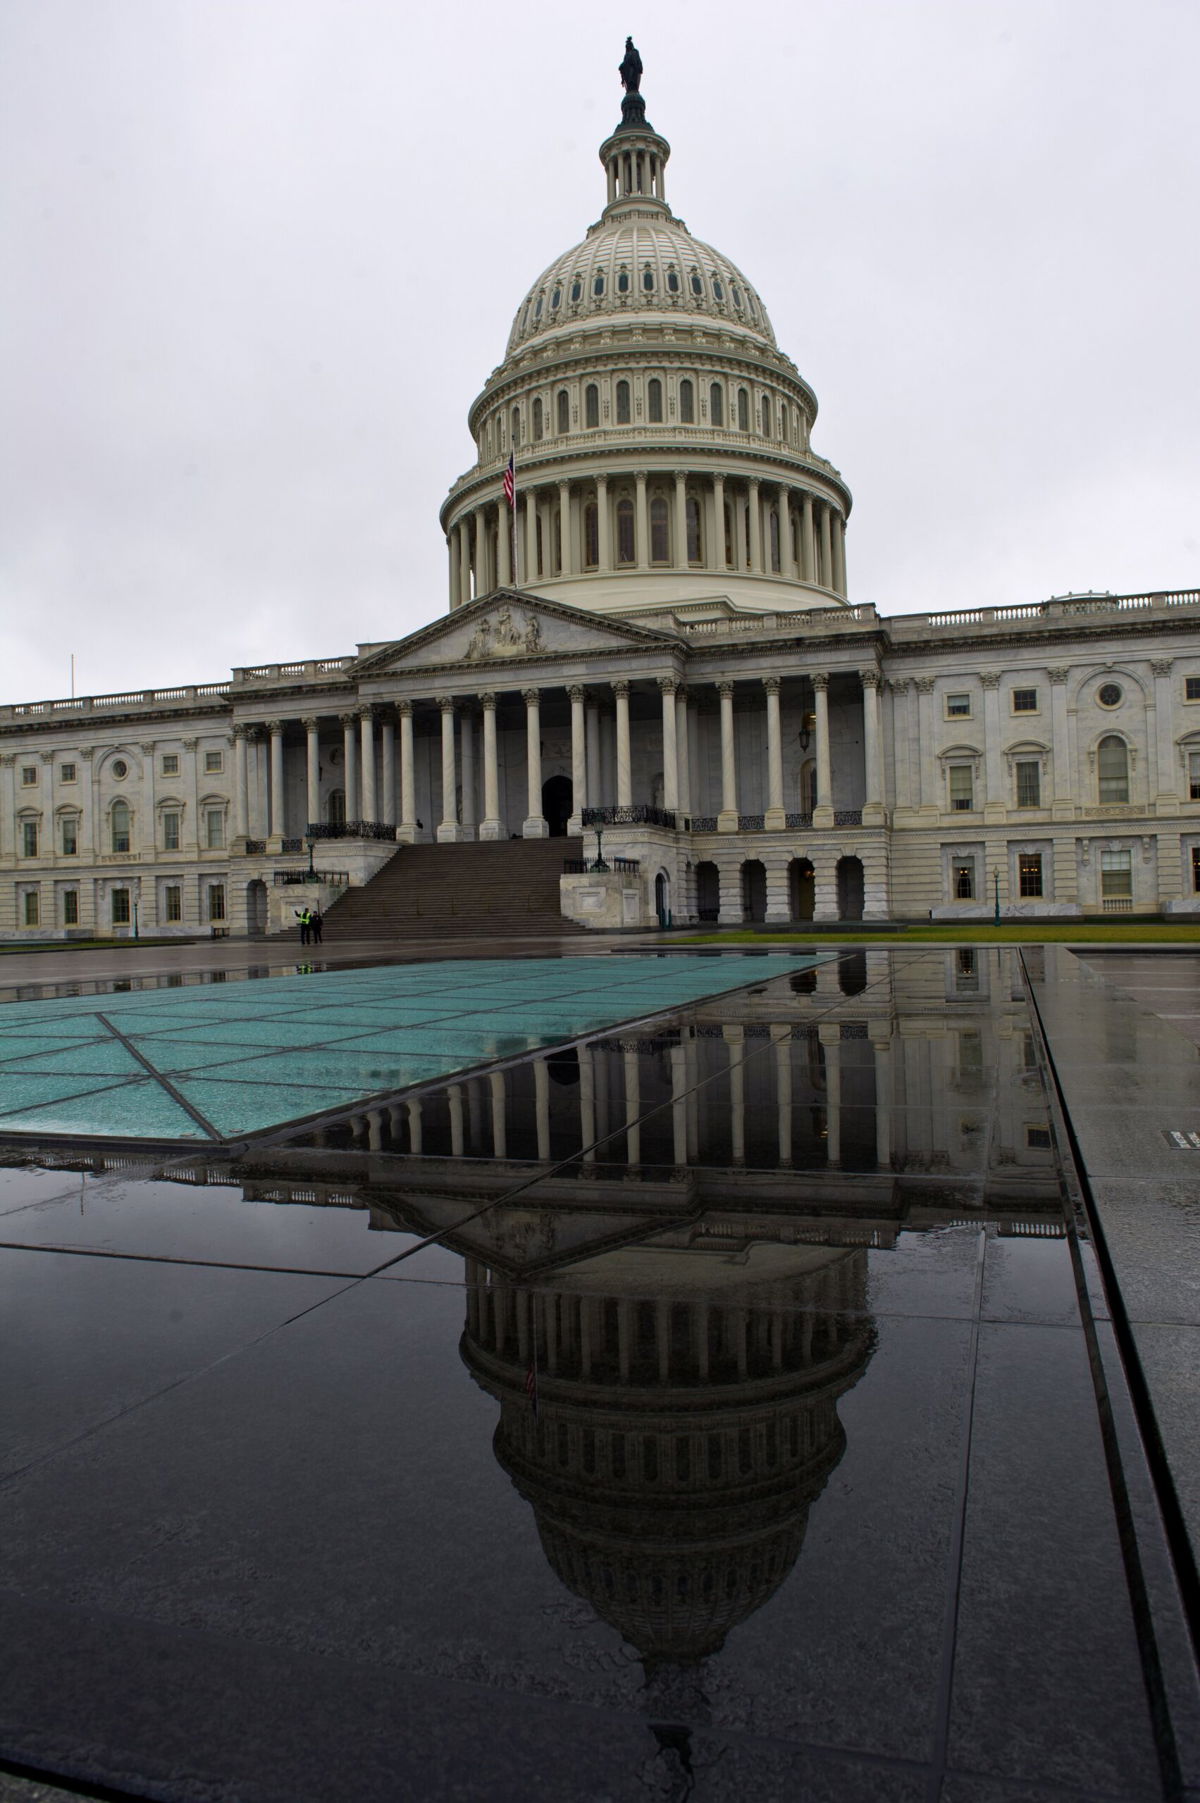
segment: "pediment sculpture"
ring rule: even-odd
[[[479,621],[464,653],[464,662],[480,662],[523,654],[538,653],[542,648],[541,623],[535,615],[521,612],[515,620],[511,609],[506,605]]]

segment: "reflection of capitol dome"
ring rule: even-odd
[[[869,1356],[871,1328],[865,1313],[865,1253],[797,1248],[787,1277],[774,1259],[770,1279],[706,1287],[703,1255],[691,1255],[690,1288],[659,1295],[662,1259],[652,1251],[619,1254],[619,1272],[603,1257],[564,1275],[555,1289],[521,1291],[476,1267],[462,1352],[476,1380],[502,1403],[495,1443],[498,1460],[534,1509],[543,1548],[555,1574],[635,1647],[648,1666],[692,1664],[719,1650],[729,1630],[759,1609],[785,1579],[800,1552],[810,1508],[845,1449],[836,1400],[857,1380]],[[536,1420],[525,1390],[537,1328],[540,1408]]]
[[[517,307],[504,358],[469,410],[478,461],[455,484],[442,510],[451,561],[451,607],[510,584],[584,608],[629,613],[725,597],[741,610],[772,612],[840,605],[845,595],[844,529],[851,497],[838,472],[810,448],[817,398],[777,343],[763,300],[732,261],[691,234],[666,201],[665,174],[671,146],[647,123],[641,94],[628,94],[619,126],[600,147],[608,204],[584,238],[549,264]],[[502,481],[511,449],[516,456],[518,505],[515,557]]]

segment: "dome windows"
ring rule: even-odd
[[[642,288],[646,293],[650,293],[654,291],[656,284],[655,274],[652,268],[648,265],[644,267],[642,274]]]
[[[561,287],[556,285],[551,295],[550,308],[552,312],[559,308],[561,301]]]
[[[583,509],[583,543],[585,568],[597,568],[599,563],[599,518],[597,504],[589,501]]]
[[[532,433],[534,440],[540,441],[543,437],[544,428],[543,403],[540,397],[534,399],[532,409]]]
[[[690,286],[693,295],[699,298],[703,298],[704,290],[703,279],[699,271],[693,270],[690,277]]]
[[[703,560],[702,550],[701,509],[699,500],[693,496],[686,500],[686,521],[687,555],[689,564],[700,564]]]
[[[663,423],[663,387],[661,379],[654,377],[649,381],[647,391],[647,402],[648,418],[651,423]]]
[[[597,271],[593,280],[592,290],[594,299],[599,299],[604,296],[606,284],[605,275],[603,271]]]
[[[724,426],[724,402],[723,389],[720,383],[714,382],[710,388],[710,421],[713,426]]]
[[[650,503],[650,559],[652,564],[667,564],[670,560],[669,529],[668,508],[666,499],[657,495]]]
[[[618,424],[626,425],[631,423],[631,397],[630,384],[628,380],[622,379],[616,384],[616,419]]]
[[[752,320],[757,324],[759,319],[759,311],[753,292],[747,291],[747,302],[750,315]]]
[[[595,383],[587,385],[585,392],[585,424],[587,429],[597,429],[600,423],[599,412],[599,390]]]
[[[556,398],[557,420],[557,430],[560,435],[564,435],[568,432],[570,411],[569,395],[567,389],[561,389],[558,393]]]
[[[741,290],[736,282],[731,285],[731,296],[735,307],[741,310],[742,304],[742,297]]]
[[[539,321],[542,315],[544,296],[539,293],[536,300],[534,310],[534,321]]]
[[[711,284],[713,296],[716,301],[720,302],[724,302],[724,289],[723,284],[714,270],[711,277]]]
[[[689,378],[683,378],[679,385],[679,415],[681,423],[694,423],[695,417],[695,391],[693,381]]]
[[[780,402],[780,437],[786,444],[789,434],[789,410],[786,402]]]
[[[619,294],[628,294],[630,287],[630,278],[628,269],[623,266],[618,273],[617,278],[617,290]]]
[[[573,304],[578,303],[582,297],[583,287],[582,278],[577,274],[572,281],[570,292],[570,299]]]
[[[770,396],[765,394],[762,397],[761,408],[762,435],[768,438],[772,437],[772,406]]]
[[[749,415],[749,398],[746,388],[739,388],[737,392],[737,426],[739,431],[748,432],[750,428]]]
[[[680,279],[678,273],[672,265],[667,271],[666,282],[668,292],[672,294],[678,294],[680,291]]]
[[[618,500],[616,510],[617,561],[619,565],[632,565],[635,561],[635,538],[634,507],[632,499],[626,496]]]
[[[513,446],[519,445],[521,441],[521,417],[519,408],[514,406],[511,413],[511,434],[510,441]]]

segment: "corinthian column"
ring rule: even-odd
[[[523,825],[523,836],[529,838],[548,837],[549,828],[542,812],[542,775],[540,725],[540,692],[536,687],[522,690],[526,708],[527,742],[527,815]]]
[[[689,566],[687,542],[686,503],[686,472],[676,471],[674,475],[675,492],[674,507],[674,559],[677,570],[686,571]]]
[[[479,697],[483,713],[484,817],[480,824],[479,836],[482,841],[498,841],[504,836],[499,811],[499,783],[496,722],[496,693],[484,691]]]
[[[582,812],[588,805],[585,706],[585,689],[580,685],[573,685],[568,690],[571,708],[572,813],[567,828],[569,836],[579,836],[582,831]]]
[[[813,813],[813,823],[816,828],[827,829],[834,826],[828,708],[828,672],[814,672],[811,677],[814,693],[816,736],[817,800]]]
[[[812,494],[805,493],[803,497],[801,545],[802,555],[802,580],[811,584],[817,582],[816,570],[813,503]]]
[[[632,805],[632,784],[629,709],[628,701],[629,681],[619,680],[612,683],[616,707],[616,751],[617,807],[627,807]]]
[[[783,771],[780,702],[781,680],[779,676],[769,676],[762,679],[766,693],[767,728],[768,795],[764,823],[767,830],[777,831],[785,829],[786,821],[783,798]]]
[[[340,716],[343,732],[343,765],[344,771],[345,815],[347,822],[360,820],[357,766],[357,740],[356,735],[358,724],[355,714],[348,713]]]
[[[360,713],[362,812],[364,820],[376,823],[378,816],[376,774],[372,709],[362,708]]]
[[[863,818],[865,824],[882,824],[885,818],[880,721],[880,672],[873,668],[859,672],[863,688],[865,784]]]
[[[663,807],[666,811],[675,812],[679,809],[678,754],[676,719],[676,696],[678,684],[673,676],[659,679],[662,702]]]
[[[314,717],[306,717],[303,722],[306,735],[306,824],[318,824],[320,819],[319,721]]]
[[[723,681],[716,684],[720,700],[721,750],[722,758],[722,806],[718,818],[718,830],[724,832],[737,832],[739,823],[733,705],[733,681]]]
[[[249,787],[245,724],[238,722],[233,725],[235,777],[234,834],[235,849],[242,850],[248,833],[249,807]]]
[[[596,479],[597,528],[598,544],[598,570],[602,573],[612,571],[612,544],[611,525],[606,475],[600,474]]]
[[[414,744],[413,729],[413,701],[406,697],[398,703],[400,726],[401,819],[397,837],[403,843],[415,843],[416,837]]]
[[[455,705],[452,697],[442,696],[438,701],[441,717],[441,763],[442,817],[437,829],[437,843],[456,843],[461,837],[457,814],[457,783],[455,741]]]
[[[636,568],[641,571],[649,567],[649,520],[647,496],[647,472],[638,470],[635,474],[636,492],[635,517],[635,554]]]

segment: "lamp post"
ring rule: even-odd
[[[610,867],[602,857],[602,830],[598,825],[595,830],[597,839],[596,856],[589,869],[595,872],[601,872],[608,871]]]
[[[994,887],[994,926],[998,928],[1001,924],[999,884],[999,874],[998,867],[994,867],[993,871]]]
[[[315,877],[315,872],[313,858],[315,839],[310,833],[306,838],[308,849],[309,859],[307,876],[311,882]]]

